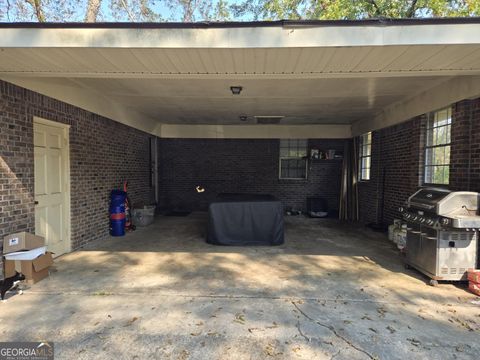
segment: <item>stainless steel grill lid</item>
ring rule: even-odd
[[[439,229],[444,228],[447,226],[451,228],[460,228],[468,230],[475,230],[480,228],[480,216],[478,215],[479,203],[479,194],[475,192],[459,191],[451,191],[447,189],[439,188],[422,188],[409,197],[406,204],[407,208],[399,208],[405,220]]]
[[[433,211],[435,210],[437,204],[452,192],[446,189],[434,188],[423,188],[418,191],[409,198],[407,204],[410,207]]]

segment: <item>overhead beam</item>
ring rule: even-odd
[[[351,125],[246,125],[188,125],[160,124],[156,131],[156,135],[163,138],[219,138],[224,139],[228,138],[245,139],[313,139],[317,138],[324,139],[339,139],[351,137]]]
[[[0,48],[17,47],[85,47],[108,48],[255,48],[282,47],[327,47],[360,46],[416,45],[479,44],[480,24],[476,23],[457,24],[437,24],[370,26],[329,26],[243,27],[195,29],[169,28],[119,28],[115,29],[97,28],[0,28]]]
[[[154,134],[158,123],[156,120],[152,119],[147,116],[133,110],[127,108],[121,104],[113,101],[94,90],[87,90],[74,86],[69,86],[67,82],[61,81],[55,83],[43,81],[39,78],[13,77],[8,77],[2,76],[0,79],[64,102],[124,124],[142,131],[152,134]]]
[[[480,96],[480,76],[474,76],[472,77],[457,77],[443,83],[432,88],[417,94],[413,94],[408,98],[390,105],[372,119],[362,119],[352,124],[352,135],[357,136],[367,132],[387,127],[404,122],[422,114],[437,110],[462,100]]]

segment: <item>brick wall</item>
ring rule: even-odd
[[[470,167],[469,172],[470,186],[469,186],[472,191],[480,192],[480,98],[471,102],[472,120],[472,126],[470,146]]]
[[[371,180],[359,183],[360,217],[363,222],[379,222],[392,223],[393,219],[399,217],[398,209],[413,192],[422,184],[424,155],[423,153],[426,116],[419,116],[407,122],[373,132],[372,137],[372,157]],[[480,191],[480,99],[462,101],[453,105],[451,137],[452,141],[451,148],[450,189],[455,190],[463,190]],[[385,183],[381,180],[385,173]]]
[[[34,232],[34,199],[33,120],[34,116],[71,125],[70,133],[71,195],[71,232],[72,248],[77,248],[93,240],[106,238],[109,228],[108,212],[109,191],[126,179],[130,180],[129,194],[133,202],[151,202],[152,196],[148,181],[149,167],[149,135],[119,123],[56,100],[2,81],[0,81],[0,239],[7,234],[20,231]]]
[[[285,206],[305,210],[306,197],[316,195],[327,198],[330,209],[338,209],[342,160],[317,160],[309,163],[308,180],[279,180],[279,140],[199,139],[160,139],[160,206],[171,209],[206,210],[210,201],[219,193],[226,192],[261,193],[271,194],[279,198]],[[343,151],[344,140],[309,140],[309,146],[326,150],[331,149]],[[203,193],[196,193],[195,188],[199,184],[207,190]]]

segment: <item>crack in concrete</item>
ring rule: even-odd
[[[332,355],[333,356],[329,359],[332,360],[337,356],[340,354],[341,350],[338,350],[338,352]]]
[[[293,300],[292,302],[293,306],[306,318],[312,322],[327,329],[333,333],[336,337],[342,340],[351,347],[359,352],[363,353],[371,359],[373,360],[377,360],[377,357],[374,356],[365,350],[357,346],[345,337],[337,332],[337,331],[333,326],[325,324],[319,321],[314,319],[308,315],[302,310],[300,308]]]
[[[307,342],[310,342],[311,340],[311,338],[310,338],[303,333],[300,327],[300,322],[298,319],[297,322],[296,326],[299,333]]]

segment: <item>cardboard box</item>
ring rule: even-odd
[[[476,283],[480,283],[480,270],[472,269],[468,269],[468,280]]]
[[[31,250],[40,247],[45,246],[45,240],[43,237],[24,232],[17,233],[13,234],[4,237],[3,244],[3,253],[6,254],[19,251],[27,250]]]
[[[52,253],[48,252],[46,254],[39,257],[33,260],[22,260],[18,261],[10,260],[5,260],[5,277],[7,278],[15,275],[15,271],[22,273],[25,277],[25,281],[29,284],[34,284],[45,278],[49,276],[49,268],[53,263]]]

